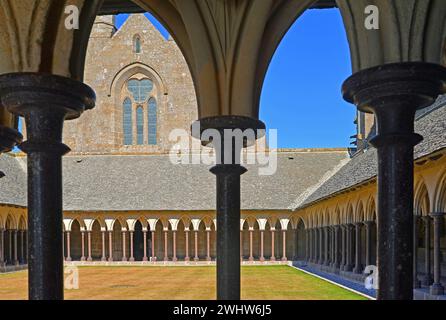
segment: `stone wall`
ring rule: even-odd
[[[198,112],[195,92],[191,76],[186,62],[176,43],[170,38],[166,40],[143,14],[138,14],[130,16],[120,29],[116,30],[113,16],[98,17],[92,32],[87,54],[84,81],[96,91],[97,97],[97,105],[95,109],[87,112],[79,119],[66,123],[64,131],[64,142],[71,147],[73,153],[115,153],[119,154],[134,153],[167,153],[173,143],[168,141],[169,133],[174,129],[180,128],[189,131],[191,123],[198,118]],[[122,93],[126,86],[127,80],[132,77],[147,77],[154,81],[156,89],[156,98],[158,103],[157,124],[157,145],[148,145],[146,140],[144,145],[123,146],[123,140],[122,105],[124,98]],[[141,40],[141,53],[136,53],[134,49],[134,42],[135,36],[139,36]]]

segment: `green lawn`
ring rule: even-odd
[[[190,267],[127,266],[97,267],[79,267],[79,290],[65,290],[65,299],[155,299],[159,300],[168,299],[174,300],[203,299],[215,299],[215,267],[208,266]],[[286,266],[242,266],[242,299],[265,300],[283,299],[290,300],[362,300],[366,298],[290,267]],[[27,271],[8,274],[0,274],[0,299],[27,299]]]

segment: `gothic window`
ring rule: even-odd
[[[148,141],[149,145],[156,145],[157,143],[157,103],[155,99],[151,98],[148,103]]]
[[[151,80],[147,79],[140,80],[134,79],[132,79],[128,81],[128,86],[127,84],[128,89],[133,96],[134,101],[137,103],[141,103],[147,100],[148,95],[150,94],[153,89],[153,83]]]
[[[148,78],[136,78],[136,77],[127,81],[126,85],[122,88],[125,99],[123,103],[123,121],[124,145],[157,145],[157,113],[158,109],[156,97],[157,95],[157,89],[154,84],[153,81]]]
[[[141,40],[139,36],[135,36],[134,41],[134,52],[138,54],[141,53]]]
[[[125,145],[129,145],[133,144],[132,133],[132,104],[131,99],[127,98],[124,100],[123,107],[123,123],[124,143]]]
[[[139,106],[136,111],[136,120],[137,122],[136,126],[137,130],[137,144],[139,145],[143,145],[144,143],[144,112],[142,106]]]

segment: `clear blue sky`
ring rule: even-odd
[[[262,93],[260,111],[260,118],[266,123],[267,127],[278,130],[278,146],[282,148],[304,148],[345,147],[349,146],[350,141],[349,137],[355,133],[355,127],[353,123],[355,116],[355,107],[343,101],[341,94],[341,84],[351,73],[350,59],[348,45],[340,14],[337,9],[327,9],[325,10],[309,10],[301,16],[288,32],[279,47],[274,57],[267,74]],[[168,33],[158,21],[151,16],[147,15],[164,36],[168,38]],[[117,27],[121,26],[128,16],[120,14],[117,18]]]

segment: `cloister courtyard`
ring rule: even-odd
[[[217,298],[215,285],[216,268],[212,266],[190,266],[186,267],[170,266],[82,266],[77,268],[79,276],[78,289],[65,290],[65,298],[69,300],[135,300],[209,300]],[[242,266],[242,288],[241,295],[242,299],[256,300],[365,300],[366,298],[325,281],[288,266]],[[0,300],[20,300],[27,299],[27,270],[13,273],[0,274]],[[71,274],[67,273],[65,280]]]

